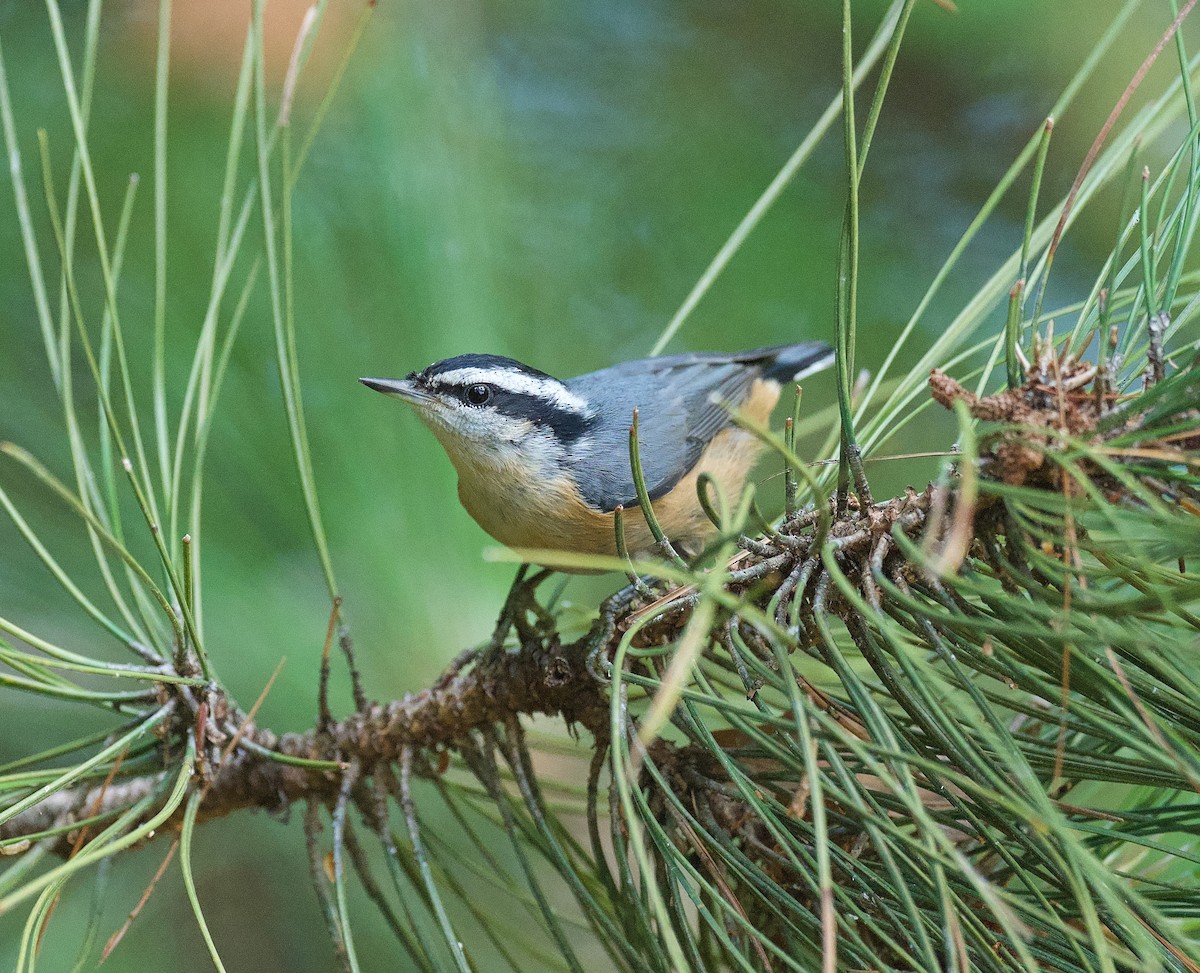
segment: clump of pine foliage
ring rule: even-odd
[[[235,100],[213,288],[182,395],[167,395],[164,293],[158,290],[152,347],[127,345],[117,292],[136,183],[115,226],[105,219],[87,148],[100,4],[92,3],[77,73],[55,0],[47,2],[75,139],[67,188],[54,185],[49,143],[32,165],[20,157],[0,46],[0,113],[45,351],[69,431],[70,469],[54,473],[29,448],[5,442],[3,480],[28,475],[75,517],[109,601],[100,606],[58,563],[2,486],[0,503],[43,565],[132,662],[78,652],[0,618],[0,682],[8,692],[40,693],[65,712],[91,705],[112,715],[109,728],[0,766],[0,911],[29,907],[17,968],[32,971],[58,899],[155,834],[167,836],[216,968],[225,968],[192,878],[192,835],[208,817],[302,804],[312,879],[340,965],[358,970],[349,886],[359,884],[412,969],[619,970],[1195,970],[1198,964],[1200,789],[1200,384],[1195,323],[1200,277],[1187,261],[1200,213],[1200,127],[1192,92],[1198,66],[1176,30],[1187,3],[1150,56],[1178,59],[1178,77],[1128,119],[1116,110],[1066,199],[1047,206],[1037,195],[1053,124],[1034,134],[930,287],[883,370],[854,388],[859,182],[914,0],[896,0],[856,66],[847,0],[843,94],[731,239],[661,339],[664,345],[841,111],[848,190],[837,287],[837,475],[795,457],[793,431],[755,428],[788,473],[785,518],[764,524],[751,497],[705,496],[720,537],[696,562],[587,562],[640,575],[584,625],[537,596],[538,574],[513,591],[508,642],[465,655],[423,694],[372,704],[357,679],[309,458],[294,333],[305,324],[292,302],[291,195],[334,88],[297,139],[290,100],[325,7],[306,20],[277,105],[263,75],[261,2],[257,2]],[[257,724],[221,683],[222,649],[204,638],[200,525],[207,441],[233,343],[253,287],[268,289],[294,459],[331,602],[315,728],[283,737]],[[903,377],[890,370],[963,251],[1020,173],[1034,171],[1024,241]],[[958,445],[939,482],[894,498],[873,497],[864,460],[922,412],[942,406],[957,417]],[[1115,245],[1089,293],[1069,307],[1045,308],[1046,279],[1066,228],[1103,189],[1125,195]],[[335,715],[324,693],[337,652],[349,659],[356,712]],[[83,303],[72,268],[81,246],[100,254],[104,302]],[[1055,111],[1059,115],[1120,34],[1134,3],[1119,13]],[[517,900],[534,921],[520,932],[499,926],[480,888]],[[130,358],[151,355],[150,411],[131,382]],[[44,198],[55,257],[44,261],[31,210]],[[874,97],[860,122],[853,95],[875,66]],[[78,421],[81,402],[97,402],[104,421],[96,432]],[[165,119],[167,58],[159,59],[157,121]],[[155,196],[156,253],[165,262],[165,215]],[[1150,145],[1168,150],[1157,175],[1140,164]],[[155,177],[165,170],[165,136],[156,128]],[[242,156],[254,159],[254,176],[239,183]],[[46,281],[62,285],[57,314]],[[155,558],[132,552],[149,536]],[[89,934],[84,960],[102,950]]]

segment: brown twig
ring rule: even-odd
[[[364,775],[369,775],[378,762],[396,762],[403,748],[434,749],[464,741],[472,730],[504,721],[509,714],[549,713],[603,737],[607,710],[601,687],[586,670],[587,639],[562,647],[553,640],[536,639],[517,652],[491,651],[445,685],[384,704],[372,704],[363,712],[329,724],[324,731],[279,736],[246,720],[236,729],[251,747],[238,747],[213,772],[198,818],[206,820],[253,807],[282,813],[294,801],[311,798],[323,802],[335,800],[341,780],[340,773],[277,762],[259,754],[263,748],[283,756],[313,760],[337,760],[342,753],[358,759]],[[160,773],[115,780],[107,786],[63,790],[0,825],[0,841],[72,824],[83,816],[80,808],[94,809],[93,816],[115,813],[158,791],[164,775]],[[61,843],[62,854],[70,852],[69,840]]]

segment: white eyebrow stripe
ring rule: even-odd
[[[431,376],[429,382],[433,385],[458,385],[465,386],[478,383],[491,384],[506,391],[535,396],[551,403],[561,409],[586,416],[591,411],[587,401],[571,392],[560,381],[550,378],[543,378],[508,369],[471,367],[452,370]]]

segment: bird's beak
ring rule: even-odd
[[[404,379],[392,379],[360,378],[361,383],[371,389],[416,405],[420,405],[433,401],[433,396],[417,382],[410,378]]]

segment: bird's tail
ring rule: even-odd
[[[829,345],[822,342],[805,342],[777,348],[772,360],[766,362],[762,372],[765,377],[782,384],[799,380],[807,376],[831,366],[834,361],[834,351]]]

